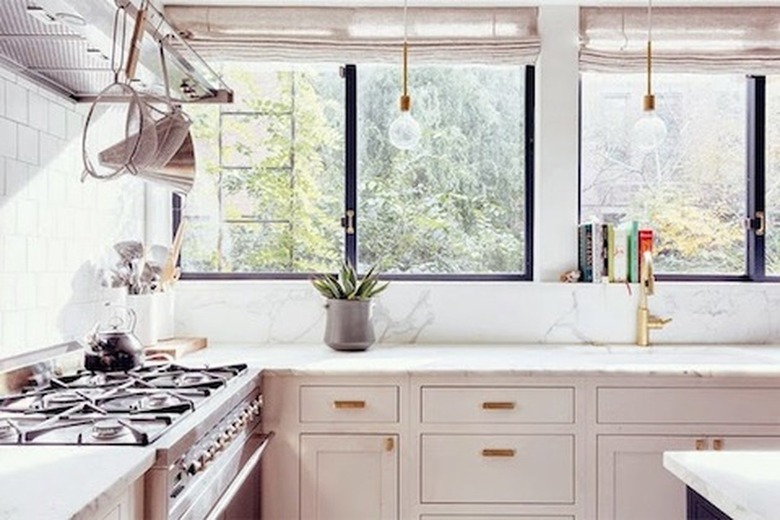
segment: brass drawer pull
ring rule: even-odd
[[[515,402],[483,402],[481,407],[485,410],[513,410],[517,407]]]
[[[706,450],[707,448],[707,444],[708,444],[706,439],[696,439],[695,442],[695,450],[699,451]]]
[[[347,400],[336,400],[333,404],[336,409],[362,409],[366,407],[366,401],[362,400],[357,400],[353,401]]]
[[[720,451],[724,449],[725,444],[723,439],[713,439],[712,444],[713,449],[717,451]]]
[[[516,452],[514,449],[496,449],[487,448],[482,450],[482,457],[514,457]]]

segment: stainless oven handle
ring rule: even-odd
[[[270,440],[274,435],[273,431],[263,435],[264,439],[260,445],[247,460],[241,470],[236,476],[227,489],[206,517],[206,520],[217,520],[224,512],[235,496],[260,462],[262,455],[266,448]]]

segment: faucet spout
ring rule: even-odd
[[[649,331],[652,329],[661,329],[673,319],[669,318],[661,318],[650,314],[648,306],[648,296],[653,295],[655,291],[652,257],[650,251],[645,251],[642,260],[643,260],[640,272],[639,289],[640,293],[637,311],[637,334],[636,343],[640,346],[645,346],[649,345]]]

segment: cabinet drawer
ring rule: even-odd
[[[777,405],[780,400],[780,388],[615,388],[598,388],[598,422],[603,424],[618,423],[659,423],[704,424],[712,423],[727,424],[780,424],[780,409]]]
[[[551,388],[525,387],[422,387],[421,421],[432,423],[574,423],[574,389],[569,387]]]
[[[574,498],[574,437],[569,435],[422,435],[421,490],[423,503],[548,503],[571,504]]]
[[[300,386],[300,422],[398,422],[398,388],[394,386]]]

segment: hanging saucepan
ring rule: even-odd
[[[91,371],[107,372],[124,371],[130,370],[141,365],[143,361],[143,346],[134,333],[136,318],[135,312],[130,308],[116,306],[112,309],[124,310],[124,316],[115,314],[110,317],[105,328],[99,322],[86,337],[86,341],[91,350],[85,352],[85,368]]]

